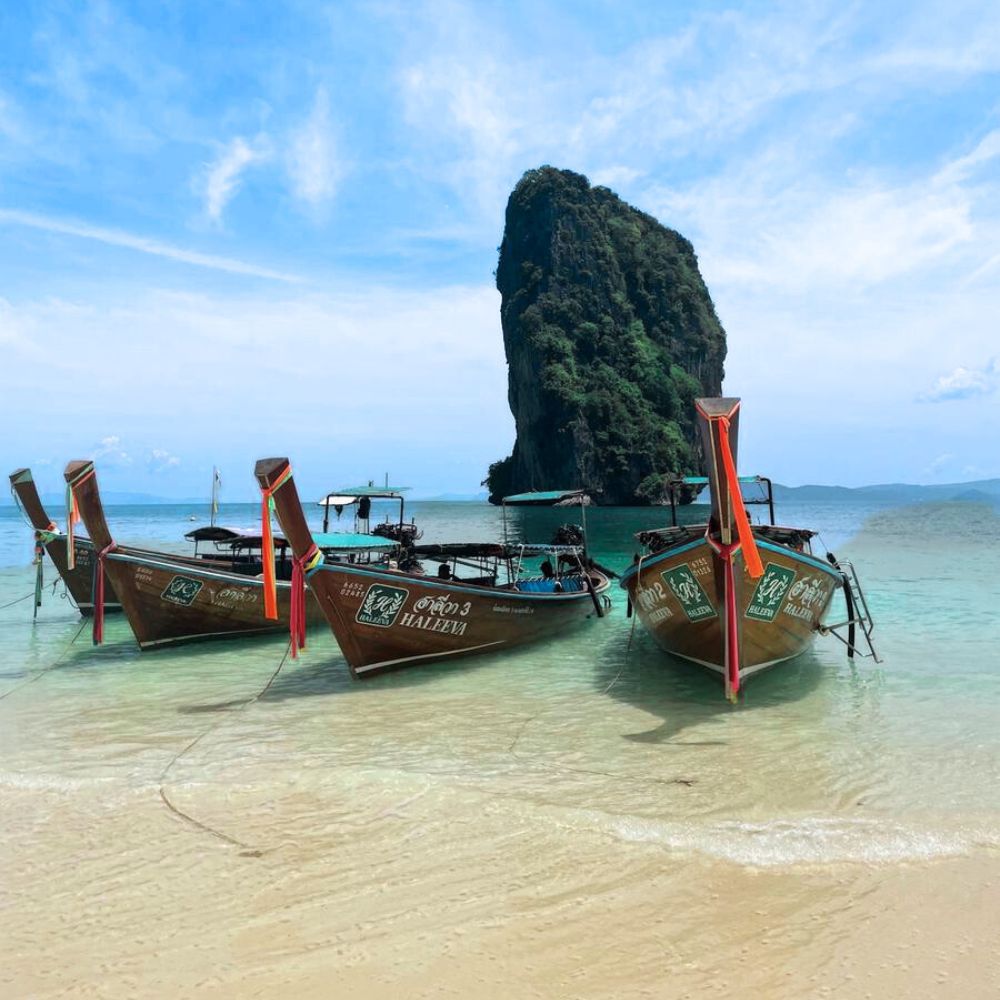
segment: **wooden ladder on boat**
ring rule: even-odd
[[[828,558],[832,565],[840,571],[847,616],[845,620],[819,627],[822,634],[832,634],[847,646],[847,657],[853,659],[856,653],[873,659],[876,664],[882,662],[875,649],[872,638],[875,625],[857,573],[851,562],[837,560],[832,554],[828,554]],[[856,642],[858,626],[861,630],[869,652],[864,651]]]

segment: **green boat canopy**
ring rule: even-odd
[[[348,486],[332,492],[318,502],[321,504],[351,502],[362,497],[373,499],[385,498],[390,499],[398,499],[401,493],[408,491],[411,487],[399,486],[381,486],[377,487],[370,484],[365,486]]]
[[[685,476],[679,480],[681,483],[691,485],[707,485],[710,478],[701,476]],[[760,481],[761,477],[755,475],[753,476],[739,476],[738,481],[742,483],[756,483]]]
[[[506,505],[552,505],[570,499],[584,496],[584,490],[580,489],[571,490],[531,491],[504,497],[501,502]]]

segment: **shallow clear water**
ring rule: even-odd
[[[663,657],[640,628],[624,617],[624,593],[616,588],[613,614],[542,645],[456,664],[428,666],[365,682],[351,681],[332,637],[315,634],[303,660],[288,664],[252,709],[225,717],[224,746],[203,763],[208,773],[240,771],[275,743],[296,754],[298,765],[332,774],[370,766],[482,782],[497,774],[515,782],[518,795],[573,811],[575,822],[594,825],[613,838],[650,840],[672,850],[697,850],[758,864],[925,855],[998,840],[1000,801],[1000,630],[993,573],[1000,560],[996,510],[964,503],[874,510],[845,503],[780,512],[782,522],[810,524],[858,566],[878,625],[876,636],[884,664],[848,659],[834,638],[818,639],[813,652],[748,684],[737,709],[724,702],[714,678]],[[30,600],[1,611],[4,780],[13,783],[120,780],[141,789],[165,752],[259,689],[283,656],[282,640],[246,640],[139,655],[123,618],[109,618],[106,646],[95,650],[75,614],[57,587],[48,587],[37,625],[31,625]],[[500,537],[500,513],[484,504],[413,504],[426,540]],[[661,520],[662,510],[589,509],[588,524],[597,561],[619,570],[630,562],[632,532]],[[184,551],[187,508],[112,508],[116,536]],[[0,552],[9,565],[0,572],[0,605],[31,590],[28,532],[13,511],[3,511]],[[521,510],[508,517],[508,537],[546,538],[576,510]],[[223,510],[225,523],[253,524],[255,506]],[[16,733],[45,718],[45,741],[18,739]],[[327,739],[333,713],[342,737]],[[655,793],[677,780],[666,802]],[[553,790],[552,774],[573,779]],[[458,710],[462,726],[441,716]]]
[[[558,639],[521,650],[352,682],[330,634],[314,634],[302,659],[282,665],[282,638],[229,641],[139,655],[124,619],[108,618],[105,645],[96,650],[69,604],[49,587],[35,625],[28,600],[0,610],[0,847],[8,863],[0,899],[19,914],[41,879],[91,900],[100,932],[126,934],[127,913],[143,915],[146,893],[202,892],[207,851],[261,859],[252,894],[214,901],[208,909],[223,926],[301,920],[298,962],[321,927],[339,926],[346,964],[373,962],[372,942],[383,922],[419,950],[422,928],[453,919],[490,933],[513,933],[510,899],[538,937],[538,961],[555,966],[568,954],[558,932],[570,900],[606,901],[694,865],[722,863],[750,871],[843,871],[993,852],[1000,844],[1000,617],[996,613],[1000,518],[995,508],[961,503],[889,508],[840,503],[781,508],[779,521],[812,527],[860,572],[877,624],[875,638],[884,663],[848,659],[834,638],[818,638],[813,652],[749,682],[739,706],[729,706],[716,679],[664,657],[624,610],[624,593],[616,588],[613,614]],[[632,532],[661,523],[662,510],[591,509],[586,514],[595,558],[619,570],[632,561]],[[412,504],[427,541],[500,537],[500,512],[483,504]],[[123,540],[184,548],[187,508],[109,509],[113,532]],[[13,510],[0,511],[0,605],[31,592],[30,534]],[[543,538],[580,511],[515,511],[509,537]],[[223,509],[223,522],[253,524],[255,506]],[[63,903],[57,892],[47,928],[55,934]],[[99,908],[107,885],[113,886],[114,917]],[[611,970],[594,990],[615,988]]]

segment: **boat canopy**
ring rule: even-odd
[[[681,483],[689,485],[700,485],[704,486],[709,484],[709,478],[702,476],[685,476],[677,480]],[[762,481],[762,477],[757,474],[752,476],[739,476],[738,481],[742,483],[757,483]]]
[[[312,536],[317,547],[323,551],[346,550],[389,550],[398,546],[395,541],[378,535],[346,532],[324,533],[315,531]],[[234,550],[260,548],[262,544],[262,537],[259,531],[243,535],[231,543]],[[272,539],[275,548],[283,549],[288,547],[288,541],[282,536],[274,532]]]
[[[332,533],[313,533],[313,539],[318,548],[325,551],[336,550],[358,550],[367,549],[390,550],[396,548],[398,543],[393,540],[378,535],[346,532],[336,532]]]
[[[364,497],[371,499],[401,499],[401,494],[410,488],[390,486],[378,487],[368,485],[362,486],[346,487],[331,493],[316,502],[321,506],[347,506],[356,502]]]
[[[564,555],[577,556],[582,554],[583,550],[581,546],[561,545],[553,545],[486,543],[438,543],[413,546],[413,554],[420,558],[427,558],[438,561],[446,561],[453,558],[505,558],[532,557],[542,555]]]
[[[503,504],[512,506],[521,505],[554,505],[564,502],[578,499],[582,501],[585,494],[584,489],[573,489],[570,490],[533,491],[507,496],[502,499]]]
[[[260,535],[259,529],[243,528],[235,528],[218,525],[209,525],[194,529],[186,533],[184,537],[189,540],[195,542],[209,541],[216,542],[232,542],[245,538]]]

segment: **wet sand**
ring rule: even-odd
[[[4,997],[106,996],[495,997],[823,997],[992,998],[1000,994],[1000,861],[992,853],[916,863],[808,865],[756,868],[609,837],[550,806],[533,805],[482,786],[372,771],[351,782],[305,783],[293,772],[269,788],[174,784],[166,789],[178,805],[242,843],[228,844],[169,813],[152,787],[123,796],[113,782],[5,789],[4,869],[0,925]]]

